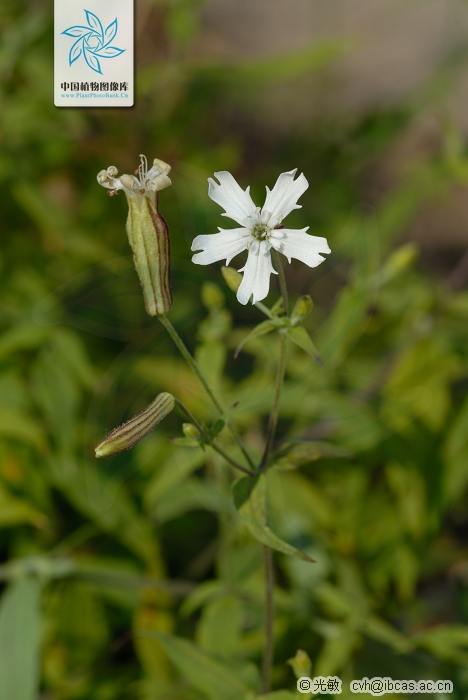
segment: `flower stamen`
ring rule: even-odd
[[[269,236],[270,232],[270,228],[264,223],[258,222],[253,226],[252,231],[252,236],[256,239],[260,241],[266,240]]]

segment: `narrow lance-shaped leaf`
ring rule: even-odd
[[[191,685],[212,700],[244,700],[249,689],[239,678],[236,674],[225,665],[213,659],[187,640],[179,638],[158,632],[151,632],[149,636],[154,636],[162,645],[171,660]]]
[[[158,423],[172,411],[175,405],[175,398],[170,394],[165,392],[158,395],[154,401],[142,412],[125,423],[111,431],[106,437],[95,449],[96,457],[104,457],[114,455],[130,449],[150,433]]]
[[[304,560],[310,562],[315,561],[306,554],[283,540],[272,532],[267,522],[267,484],[265,475],[261,474],[246,501],[239,507],[238,511],[241,517],[247,526],[251,534],[260,542],[276,550],[284,553]]]
[[[275,329],[277,325],[274,321],[270,320],[266,320],[257,325],[241,342],[237,347],[235,351],[234,357],[237,358],[244,345],[250,341],[260,337],[270,332]]]
[[[323,365],[315,345],[304,327],[300,326],[295,326],[297,327],[290,328],[286,331],[290,339],[299,347],[303,350],[321,366]]]
[[[352,453],[345,448],[321,441],[308,441],[295,444],[286,445],[277,453],[272,456],[270,462],[275,469],[286,470],[294,469],[304,464],[324,458],[331,458],[335,457],[342,458],[348,458],[352,457]]]
[[[35,700],[38,694],[39,688],[40,642],[40,601],[41,587],[38,579],[25,576],[12,583],[3,595],[0,601],[0,700]]]

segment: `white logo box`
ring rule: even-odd
[[[134,0],[82,0],[78,2],[67,0],[55,0],[54,7],[54,104],[60,107],[131,107],[134,102]]]

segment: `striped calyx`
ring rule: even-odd
[[[133,253],[135,265],[143,291],[145,307],[149,315],[155,316],[167,313],[172,305],[172,295],[170,281],[170,242],[167,224],[158,211],[158,191],[166,188],[172,184],[168,174],[171,169],[169,165],[156,158],[150,170],[145,156],[141,155],[139,167],[134,175],[123,174],[119,178],[117,169],[113,166],[100,172],[97,177],[99,184],[106,188],[111,196],[116,195],[121,190],[125,193],[129,208],[126,230]]]
[[[129,210],[126,227],[128,237],[133,253],[135,267],[139,277],[143,292],[146,311],[151,317],[167,313],[172,305],[172,294],[170,280],[170,243],[169,234],[166,222],[157,209],[157,197],[155,193],[153,201],[150,197],[128,198]]]
[[[160,421],[168,415],[173,409],[175,405],[175,398],[169,393],[165,392],[158,395],[154,401],[142,412],[125,423],[111,431],[99,445],[95,449],[95,454],[97,458],[111,456],[130,449],[148,435]]]

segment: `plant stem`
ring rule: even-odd
[[[273,318],[269,308],[261,302],[256,302],[255,305],[258,309],[264,313],[269,319]]]
[[[273,665],[274,635],[274,578],[273,555],[272,549],[266,545],[262,545],[264,562],[265,580],[265,608],[264,631],[263,656],[262,663],[262,694],[268,694],[270,690],[272,665]]]
[[[263,550],[265,585],[265,604],[264,639],[262,665],[262,694],[268,694],[270,690],[274,647],[274,577],[273,554],[271,547],[263,545]],[[274,397],[269,417],[265,449],[259,469],[264,472],[268,467],[268,461],[274,442],[279,415],[281,393],[284,382],[286,359],[287,336],[280,332],[280,343],[279,356],[276,376]],[[273,255],[279,275],[280,290],[282,295],[284,311],[289,317],[289,299],[284,271],[281,259],[277,252],[273,250]]]
[[[221,416],[224,416],[224,409],[214,394],[207,380],[200,367],[182,340],[174,327],[165,314],[157,316],[159,320],[168,332],[171,338],[190,367],[198,377],[209,397]],[[254,464],[248,453],[242,443],[241,439],[231,425],[227,423],[228,428],[251,468],[255,468]]]
[[[204,438],[207,443],[226,460],[230,464],[237,469],[251,476],[255,473],[249,469],[248,469],[231,457],[220,447],[212,440],[210,438],[203,427],[190,411],[179,399],[175,398],[175,402],[186,415],[190,422],[194,424]]]
[[[282,389],[284,382],[286,355],[286,343],[287,339],[285,334],[280,332],[280,346],[278,363],[275,386],[275,392],[268,423],[266,445],[259,469],[265,471],[267,467],[268,459],[273,446],[279,415],[280,399]],[[277,251],[272,250],[274,260],[278,269],[281,295],[283,300],[283,305],[287,316],[289,316],[289,304],[287,287],[281,258]]]
[[[265,471],[268,465],[268,461],[274,442],[279,415],[280,401],[281,393],[284,381],[286,358],[286,344],[287,338],[284,333],[280,333],[280,344],[278,364],[276,376],[275,389],[274,396],[269,418],[267,432],[266,444],[260,467],[260,471]]]

